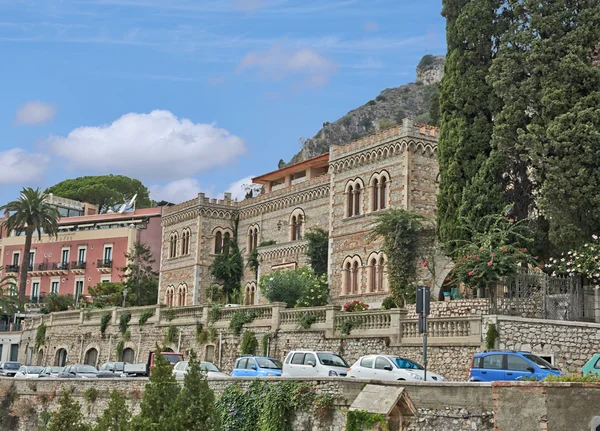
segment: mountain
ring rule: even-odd
[[[416,120],[414,121],[437,125],[437,97],[439,85],[443,75],[445,56],[425,55],[417,67],[417,80],[399,87],[385,89],[376,97],[360,107],[349,112],[343,117],[331,123],[327,122],[323,123],[323,127],[314,137],[303,142],[301,151],[293,157],[289,164],[293,164],[327,152],[331,145],[345,145],[368,134],[372,134],[400,123],[403,118],[409,117]],[[279,164],[280,168],[286,165],[282,159]]]

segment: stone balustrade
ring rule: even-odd
[[[234,313],[249,313],[253,320],[244,326],[251,328],[265,328],[271,332],[318,331],[324,332],[326,338],[354,338],[389,337],[392,345],[420,345],[423,337],[418,332],[418,319],[407,319],[406,309],[374,310],[359,312],[344,312],[337,306],[330,305],[321,307],[289,308],[283,302],[258,306],[244,306],[220,308],[217,322],[209,322],[211,314],[211,305],[178,307],[150,306],[141,307],[100,309],[60,312],[27,319],[25,325],[25,329],[33,330],[43,323],[49,326],[88,325],[98,326],[104,314],[111,313],[110,324],[117,325],[122,313],[127,312],[131,313],[130,325],[138,325],[140,315],[147,310],[152,310],[154,315],[146,322],[161,326],[185,326],[200,323],[205,326],[212,326],[221,330],[227,330]],[[481,315],[473,315],[464,317],[442,317],[428,319],[428,340],[430,345],[451,346],[481,346]]]

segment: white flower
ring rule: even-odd
[[[587,242],[585,245],[584,243],[584,247],[588,247],[588,246]]]
[[[572,251],[570,251],[569,250],[568,255],[571,255],[572,253]]]
[[[580,268],[582,266],[579,264],[578,263],[577,268]]]
[[[598,238],[598,236],[596,235],[592,235],[592,238],[595,240],[599,239]]]
[[[565,260],[565,258],[563,258],[562,257],[561,262],[564,262]]]

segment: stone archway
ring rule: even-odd
[[[98,350],[92,347],[86,351],[84,358],[84,364],[89,365],[96,367],[98,359]]]
[[[68,354],[66,349],[64,348],[60,348],[56,351],[55,355],[55,359],[54,364],[56,366],[62,367],[66,366]]]
[[[128,347],[123,350],[122,361],[128,363],[134,363],[135,359],[135,353],[133,349],[129,347]]]

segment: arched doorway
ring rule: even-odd
[[[165,347],[164,352],[175,352],[170,348],[166,348]]]
[[[66,349],[62,348],[57,350],[55,357],[55,366],[63,367],[66,365],[67,359],[67,353]]]
[[[135,359],[135,357],[134,350],[130,348],[127,348],[123,350],[122,361],[128,363],[134,363]]]
[[[84,362],[87,365],[96,366],[97,361],[98,357],[98,352],[95,348],[91,348],[86,352]]]
[[[36,363],[39,366],[43,365],[44,355],[44,351],[45,350],[41,349],[38,351]]]

